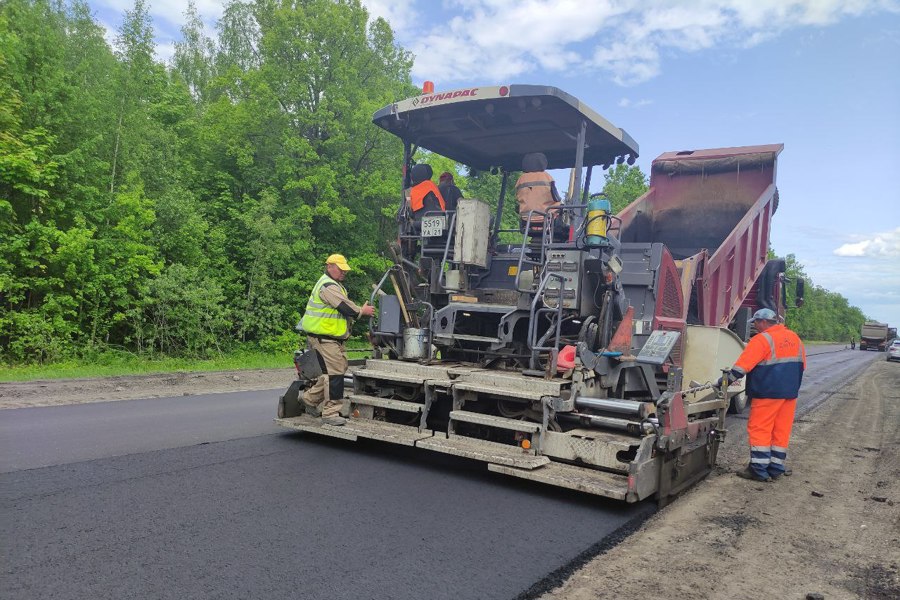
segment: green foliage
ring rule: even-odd
[[[611,204],[613,213],[617,214],[629,204],[642,195],[649,189],[647,177],[638,166],[629,166],[623,163],[615,165],[604,174],[605,180],[603,192]]]
[[[221,352],[220,340],[227,339],[229,322],[223,305],[224,296],[220,283],[204,275],[196,268],[176,263],[171,265],[159,276],[152,280],[148,295],[147,318],[141,320],[144,326],[138,346],[151,348],[163,354],[191,356],[206,356]]]
[[[236,0],[226,4],[216,40],[206,37],[195,5],[189,4],[183,34],[170,68],[156,62],[147,0],[135,0],[110,48],[85,1],[7,0],[0,8],[0,359],[13,362],[54,361],[111,347],[147,353],[205,357],[244,344],[283,348],[296,336],[293,327],[328,254],[344,252],[357,270],[347,284],[360,302],[371,294],[370,283],[387,265],[382,253],[396,230],[389,208],[399,200],[401,149],[399,142],[369,122],[375,110],[414,91],[410,82],[411,56],[396,44],[389,26],[381,19],[371,20],[357,0],[314,0],[298,3]]]

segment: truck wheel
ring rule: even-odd
[[[747,403],[747,396],[745,392],[740,392],[732,397],[729,404],[728,413],[733,414],[740,414],[746,409]]]

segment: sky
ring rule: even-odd
[[[537,84],[556,86],[575,96],[636,139],[640,147],[639,166],[648,174],[652,159],[666,151],[778,143],[786,146],[778,160],[779,209],[772,222],[771,244],[778,255],[795,254],[815,284],[843,295],[872,318],[900,325],[900,186],[894,179],[900,177],[900,0],[361,0],[372,15],[387,19],[402,46],[414,53],[413,82],[434,81],[436,92],[480,85]],[[170,60],[183,18],[182,0],[149,0],[160,61]],[[88,0],[97,18],[107,29],[111,41],[131,0]],[[211,33],[225,3],[216,0],[194,0]]]

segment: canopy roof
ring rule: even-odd
[[[638,157],[638,145],[625,131],[616,127],[578,99],[555,87],[526,85],[469,88],[421,95],[386,106],[374,114],[373,123],[408,142],[479,170],[501,167],[510,171],[521,170],[523,155],[539,151],[546,155],[549,169],[572,168],[576,161],[576,142],[582,121],[586,124],[584,165],[611,165],[617,158]]]

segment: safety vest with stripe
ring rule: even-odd
[[[446,207],[445,202],[441,193],[437,186],[430,180],[425,180],[414,186],[410,189],[410,207],[413,212],[420,212],[424,207],[424,201],[428,193],[433,193],[437,200],[442,211],[446,211]]]
[[[747,393],[751,398],[762,399],[794,399],[798,397],[806,362],[805,348],[797,335],[782,325],[776,325],[753,337],[735,364],[735,371],[747,373]]]
[[[518,178],[515,188],[519,214],[523,218],[527,218],[528,213],[533,210],[544,211],[558,203],[554,200],[551,186],[553,179],[548,173],[541,171],[539,172],[525,172]],[[535,215],[532,220],[538,221],[543,219],[540,215]]]
[[[337,338],[345,338],[348,332],[348,323],[346,318],[336,309],[322,301],[320,293],[323,286],[333,284],[338,286],[342,293],[346,296],[346,289],[338,282],[324,273],[314,286],[301,321],[301,326],[306,333]]]

